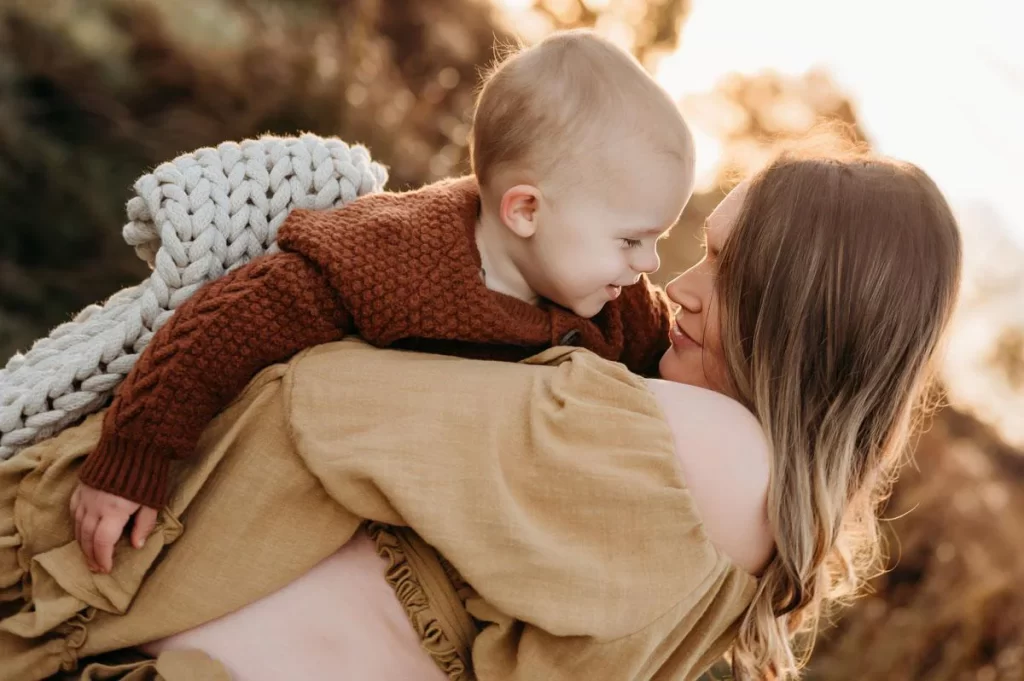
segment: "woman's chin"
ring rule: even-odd
[[[670,347],[663,355],[659,363],[659,377],[664,380],[686,384],[697,385],[691,372],[687,371],[686,365],[679,356],[674,347]]]
[[[700,353],[690,353],[671,346],[664,354],[659,362],[659,377],[664,380],[689,385],[714,391],[732,397],[732,391],[721,387],[723,382],[719,381],[715,382],[710,381],[705,371],[703,358]]]

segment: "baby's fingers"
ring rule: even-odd
[[[86,563],[90,570],[95,572],[97,569],[97,565],[95,557],[93,540],[99,521],[99,515],[87,512],[83,512],[83,516],[79,526],[79,543],[85,555]]]
[[[85,514],[85,509],[79,505],[74,511],[73,516],[75,541],[77,542],[84,552],[85,549],[82,540],[82,527]]]
[[[115,544],[121,536],[129,518],[116,515],[105,515],[100,521],[94,535],[93,542],[93,554],[102,572],[109,573],[113,566],[113,556]]]
[[[154,508],[143,506],[139,510],[135,515],[134,520],[134,526],[131,535],[132,544],[136,549],[142,548],[148,537],[152,532],[156,525],[158,512]]]
[[[81,487],[77,485],[70,499],[70,511],[72,516],[75,516],[77,511],[79,507],[79,503],[81,494]]]

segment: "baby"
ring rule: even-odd
[[[630,55],[588,31],[561,32],[505,60],[489,75],[477,101],[472,138],[472,175],[401,193],[372,193],[333,211],[294,210],[279,230],[281,253],[257,259],[198,290],[153,337],[107,412],[100,442],[80,470],[80,485],[72,499],[78,538],[92,570],[111,570],[114,546],[133,514],[132,545],[141,546],[170,494],[170,463],[191,456],[205,427],[260,370],[309,347],[357,334],[372,344],[516,362],[553,345],[578,345],[642,374],[652,374],[668,343],[671,312],[667,299],[644,275],[658,270],[657,244],[679,217],[693,190],[694,152],[690,132],[671,99]]]

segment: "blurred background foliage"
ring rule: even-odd
[[[546,0],[518,3],[515,26],[502,6],[477,0],[80,0],[4,0],[0,12],[0,358],[5,359],[81,308],[147,276],[145,268],[119,234],[132,181],[159,163],[194,148],[271,133],[286,135],[307,131],[367,144],[375,158],[390,166],[390,189],[404,189],[467,170],[466,136],[478,76],[514,32],[535,38],[558,28],[592,25],[629,48],[646,64],[676,47],[690,5],[684,0]],[[1024,459],[1018,442],[966,403],[940,409],[899,483],[889,507],[891,568],[822,638],[806,677],[822,681],[885,680],[986,681],[1024,679],[1024,566],[1018,546],[1024,533]],[[820,120],[845,121],[856,138],[867,139],[851,102],[824,71],[812,71],[797,77],[768,73],[724,78],[715,89],[686,102],[686,114],[712,132],[721,148],[716,182],[696,194],[663,249],[662,282],[698,258],[697,228],[738,176],[757,167],[780,142],[801,137]],[[996,329],[999,337],[984,360],[991,381],[1024,391],[1024,336],[1018,328]],[[1024,274],[1010,267],[998,284],[974,285],[975,300],[1018,299]]]

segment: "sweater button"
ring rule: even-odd
[[[559,344],[564,346],[568,346],[575,345],[579,338],[580,332],[576,329],[571,329],[563,335],[561,339]]]

